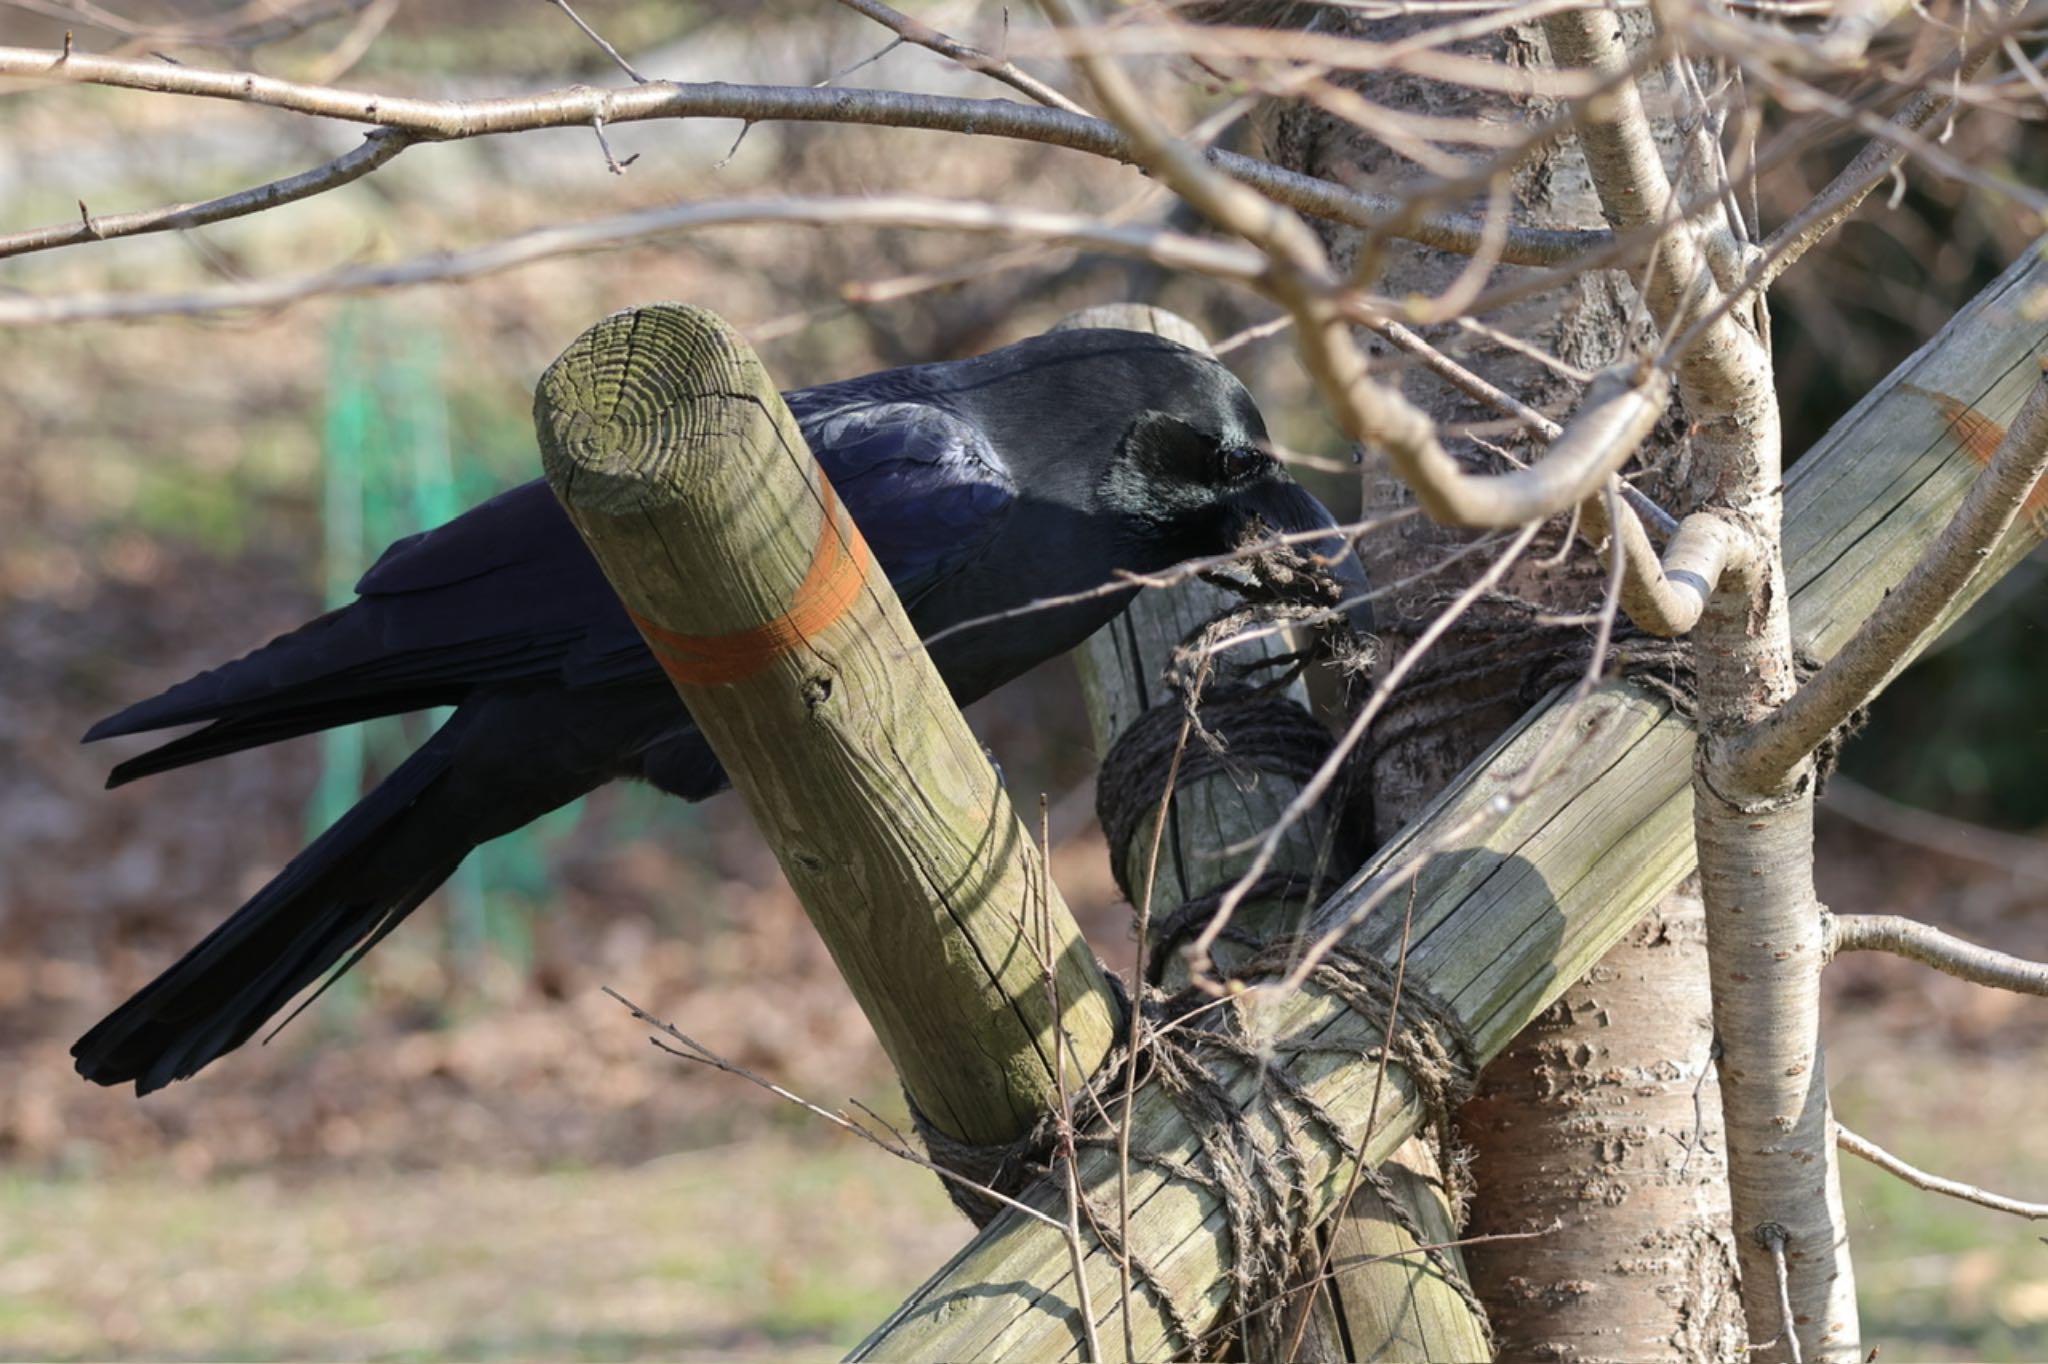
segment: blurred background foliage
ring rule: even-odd
[[[633,302],[686,298],[732,317],[791,386],[1007,342],[1088,303],[1153,296],[1223,336],[1270,314],[1253,300],[1099,259],[901,232],[757,226],[555,261],[473,283],[248,315],[0,333],[0,1205],[0,1357],[753,1357],[834,1354],[876,1322],[966,1234],[930,1178],[841,1139],[753,1088],[664,1059],[598,987],[608,985],[809,1098],[901,1110],[885,1061],[735,801],[695,808],[616,786],[482,852],[431,906],[282,1035],[144,1103],[75,1080],[69,1041],[220,919],[426,732],[430,716],[289,744],[103,793],[105,768],[135,746],[77,747],[91,719],[260,643],[339,599],[384,545],[536,472],[528,408],[533,377],[591,319]],[[1169,202],[1132,174],[1029,146],[869,129],[664,122],[607,129],[627,174],[611,175],[587,129],[415,148],[370,180],[302,204],[208,230],[0,261],[0,288],[153,290],[403,256],[665,201],[742,192],[856,193],[892,187],[1157,218]],[[2037,562],[2000,590],[1882,702],[1844,769],[1867,789],[1904,803],[1903,839],[1823,816],[1822,891],[1840,908],[1917,913],[1981,941],[2040,954],[2039,870],[1961,857],[1913,806],[2030,834],[2048,824],[2047,644]],[[1891,960],[1845,960],[1830,974],[1832,1067],[1844,1120],[1904,1154],[2018,1194],[2048,1190],[2043,1011]],[[1995,207],[1918,175],[1897,208],[1873,207],[1781,285],[1773,321],[1791,449],[1801,449],[2025,247]],[[99,89],[0,89],[0,231],[216,194],[317,164],[359,134],[259,110]],[[2048,1358],[2048,1262],[2024,1226],[1906,1190],[1850,1161],[1845,1172],[1870,1335],[1905,1358]],[[406,94],[494,94],[616,77],[553,5],[416,0],[339,6],[336,18],[246,56],[259,71]],[[925,52],[889,40],[845,10],[787,0],[587,0],[578,10],[653,76],[1005,93]],[[1069,669],[1054,664],[971,713],[1016,790],[1052,795],[1055,872],[1101,954],[1122,967],[1131,947],[1092,817],[1092,754]],[[1285,445],[1340,454],[1282,338],[1235,353]],[[226,0],[113,5],[138,25],[128,36],[70,19],[81,48],[149,51],[170,24],[256,12]],[[2042,179],[2048,139],[2001,141],[1965,122],[1950,149]],[[1766,211],[1782,217],[1846,154],[1837,143],[1782,172]],[[919,13],[971,41],[1001,46],[1001,7],[959,2]],[[0,2],[0,43],[55,46],[67,21]],[[1192,107],[1214,101],[1197,79],[1160,86]]]

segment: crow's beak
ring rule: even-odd
[[[1344,613],[1356,630],[1369,634],[1374,622],[1367,575],[1347,537],[1338,532],[1336,518],[1318,499],[1291,479],[1277,475],[1238,495],[1231,504],[1236,523],[1234,533],[1240,537],[1259,530],[1268,535],[1302,536],[1314,531],[1328,533],[1288,540],[1292,547],[1326,564],[1331,575],[1342,588]]]

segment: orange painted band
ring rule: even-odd
[[[677,683],[692,685],[725,684],[746,680],[766,669],[775,659],[828,629],[850,610],[866,580],[871,554],[857,526],[847,517],[843,528],[837,496],[821,472],[821,527],[811,562],[786,611],[774,619],[749,629],[718,635],[693,635],[672,631],[629,612],[667,675]]]

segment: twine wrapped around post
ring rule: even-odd
[[[1135,907],[1150,893],[1143,971],[1154,984],[1183,982],[1180,947],[1204,926],[1246,862],[1216,853],[1268,828],[1330,749],[1330,735],[1301,705],[1306,690],[1298,683],[1283,689],[1203,688],[1184,744],[1185,697],[1161,683],[1162,676],[1207,677],[1203,665],[1175,666],[1175,654],[1188,640],[1208,640],[1204,625],[1240,612],[1245,603],[1219,587],[1200,581],[1142,595],[1122,618],[1076,653],[1099,747],[1105,752],[1097,802],[1118,884]],[[1371,1174],[1346,1209],[1326,1224],[1332,1271],[1327,1293],[1292,1293],[1277,1303],[1289,1337],[1280,1353],[1299,1359],[1333,1357],[1464,1359],[1488,1354],[1485,1318],[1469,1291],[1456,1241],[1456,1219],[1430,1144],[1412,1138]],[[1270,871],[1247,895],[1219,948],[1219,962],[1235,976],[1260,945],[1286,938],[1301,927],[1308,908],[1356,867],[1332,801],[1288,833]],[[1237,1330],[1270,1337],[1276,1327],[1263,1300],[1319,1268],[1288,1259],[1289,1243],[1260,1255],[1234,1220],[1231,1240],[1248,1242],[1232,1266],[1236,1298],[1257,1312]],[[1126,305],[1088,309],[1060,324],[1138,329],[1207,350],[1208,340],[1193,322],[1160,308]],[[1149,854],[1170,771],[1175,796],[1156,866]],[[1281,653],[1288,646],[1273,637],[1233,651],[1238,664]],[[1241,1141],[1249,1130],[1234,1109],[1216,1131]],[[1242,1198],[1236,1205],[1253,1214],[1270,1204]]]

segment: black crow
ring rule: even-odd
[[[545,483],[535,480],[390,547],[357,585],[358,600],[93,726],[87,741],[204,721],[203,727],[114,767],[109,786],[225,753],[378,716],[452,704],[455,713],[420,748],[203,941],[74,1044],[77,1071],[102,1085],[133,1081],[141,1094],[188,1076],[243,1042],[299,992],[337,964],[351,965],[439,886],[471,850],[617,778],[638,778],[692,802],[724,788],[725,774]],[[1036,337],[973,359],[891,370],[786,395],[807,439],[924,638],[972,620],[1232,548],[1254,524],[1287,533],[1333,528],[1328,510],[1278,470],[1252,396],[1217,360],[1147,333],[1074,329]],[[1127,591],[1029,612],[936,639],[930,653],[953,695],[964,704],[1076,645],[1124,608]],[[1334,533],[1311,547],[1339,555],[1342,575],[1362,587],[1363,571]]]

